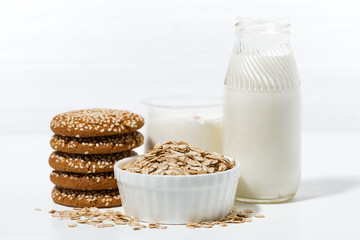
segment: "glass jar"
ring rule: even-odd
[[[235,158],[241,162],[241,175],[238,186],[236,200],[259,203],[269,203],[286,201],[294,196],[300,183],[301,161],[301,98],[300,83],[296,65],[289,41],[289,21],[285,18],[260,18],[242,17],[237,19],[236,28],[236,38],[225,81],[223,126],[224,130],[223,150],[225,155]]]
[[[222,153],[222,103],[221,98],[210,96],[182,95],[184,96],[172,96],[156,97],[143,100],[142,103],[148,106],[148,117],[146,123],[146,133],[145,146],[146,150],[152,149],[155,144],[173,140],[181,140],[207,151]]]

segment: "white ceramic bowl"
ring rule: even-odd
[[[234,168],[226,171],[217,173],[200,175],[186,175],[176,176],[150,175],[128,172],[119,168],[125,164],[141,156],[136,156],[124,159],[117,162],[114,167],[115,177],[117,181],[123,208],[126,214],[141,221],[152,222],[157,222],[165,224],[185,224],[190,221],[198,222],[218,219],[227,215],[231,210],[233,206],[238,180],[240,176],[240,166],[237,161]]]

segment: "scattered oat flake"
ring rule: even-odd
[[[162,225],[159,223],[148,223],[148,225],[141,224],[138,219],[132,218],[119,211],[109,210],[102,211],[95,207],[91,208],[86,207],[82,208],[77,208],[73,210],[65,210],[61,211],[51,210],[49,212],[52,216],[60,220],[67,219],[77,222],[76,223],[68,225],[70,228],[77,227],[77,223],[82,224],[86,224],[91,225],[97,228],[114,227],[117,225],[127,225],[133,228],[133,230],[140,230],[144,228],[155,229],[167,229],[167,225]],[[200,228],[212,228],[218,225],[221,227],[225,227],[229,224],[238,224],[246,222],[252,222],[251,214],[244,212],[249,212],[252,210],[244,210],[243,212],[234,208],[227,216],[214,221],[204,221],[199,223],[193,222],[188,222],[186,227],[191,229]],[[261,214],[256,214],[254,217],[261,218],[265,216]]]
[[[155,228],[157,229],[167,229],[167,226],[161,225],[160,225]]]
[[[38,208],[33,209],[36,211],[42,211],[42,209]]]
[[[116,225],[112,224],[104,224],[104,227],[114,227]]]
[[[211,228],[216,225],[220,225],[220,227],[225,227],[229,225],[227,224],[238,224],[246,222],[250,222],[252,221],[251,216],[252,218],[251,214],[243,212],[239,211],[234,207],[233,206],[232,210],[226,217],[218,219],[217,221],[210,221],[198,223],[192,222],[190,222],[185,226],[192,229],[197,228]],[[247,212],[253,211],[248,209]]]

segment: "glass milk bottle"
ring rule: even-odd
[[[289,41],[289,21],[285,18],[263,18],[239,17],[236,24],[236,38],[225,81],[223,128],[223,147],[224,155],[240,160],[242,171],[238,186],[236,200],[258,203],[272,203],[285,201],[291,199],[295,194],[300,183],[301,165],[301,98],[300,83],[296,65]]]

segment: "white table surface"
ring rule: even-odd
[[[217,226],[211,229],[188,229],[183,226],[175,225],[168,226],[167,230],[149,230],[133,231],[129,226],[117,226],[113,228],[98,229],[88,225],[80,225],[75,228],[68,228],[69,220],[60,221],[50,216],[48,212],[52,208],[58,210],[67,208],[53,203],[50,196],[52,185],[49,179],[50,168],[47,162],[51,150],[49,144],[50,135],[16,135],[0,136],[1,185],[0,210],[0,239],[106,239],[188,239],[258,239],[360,239],[360,133],[308,133],[303,135],[303,168],[302,183],[297,195],[289,202],[281,204],[257,205],[244,204],[236,202],[235,205],[240,208],[249,208],[267,216],[263,219],[253,219],[252,223],[233,225],[222,228]],[[41,207],[41,212],[33,210]]]

